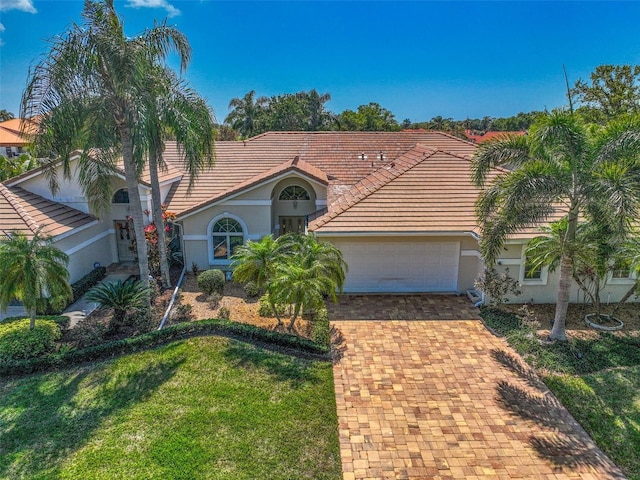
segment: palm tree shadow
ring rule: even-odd
[[[346,342],[344,337],[341,331],[333,325],[332,325],[330,329],[331,347],[331,357],[332,363],[337,364],[343,357],[347,349]]]
[[[56,373],[37,375],[0,384],[0,412],[19,412],[0,417],[0,459],[0,478],[26,478],[31,475],[55,478],[59,476],[61,466],[69,456],[82,447],[105,420],[147,398],[174,375],[185,359],[179,356],[170,359],[126,368],[111,369],[109,363]]]
[[[613,478],[626,478],[595,444],[535,373],[535,372],[515,356],[503,350],[494,349],[490,353],[495,360],[517,375],[529,388],[505,380],[499,381],[496,388],[498,404],[513,414],[544,427],[548,434],[531,434],[528,441],[539,456],[546,459],[559,468],[573,469],[577,467],[597,467],[601,472],[605,472]]]

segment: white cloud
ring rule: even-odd
[[[0,32],[4,32],[5,30],[5,28],[3,24],[1,22],[0,25]]]
[[[4,32],[5,30],[4,24],[0,23],[0,33]],[[4,44],[4,42],[2,38],[0,36],[0,46],[3,46]]]
[[[0,11],[19,10],[30,13],[38,13],[33,4],[33,0],[0,0]]]
[[[167,1],[169,0],[128,0],[127,7],[138,8],[164,8],[167,12],[167,16],[170,17],[176,16],[181,14],[180,10],[176,8]]]

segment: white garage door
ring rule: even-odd
[[[346,293],[369,292],[373,293],[380,292],[398,293],[405,292],[452,292],[457,290],[457,284],[460,250],[459,242],[396,242],[392,241],[374,242],[335,241],[335,243],[341,250],[349,268],[344,290]]]

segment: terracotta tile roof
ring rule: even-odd
[[[291,160],[285,162],[265,172],[263,172],[245,181],[240,183],[216,196],[200,204],[197,204],[190,208],[181,212],[181,216],[185,215],[208,205],[219,201],[283,174],[291,171],[295,171],[326,185],[328,184],[328,177],[323,171],[301,160],[297,156]],[[171,191],[168,196],[173,196]]]
[[[28,135],[35,132],[37,125],[29,120],[23,120],[19,118],[15,118],[7,121],[0,122],[0,145],[7,146],[23,146],[29,143]]]
[[[55,236],[65,233],[73,229],[87,224],[96,220],[93,216],[62,204],[47,199],[18,187],[8,187],[0,182],[0,229],[7,233],[14,230],[22,231],[30,238],[40,228],[48,235]]]
[[[469,139],[471,141],[478,144],[491,140],[499,138],[503,138],[508,136],[513,135],[519,136],[526,135],[527,131],[490,131],[485,133],[481,135],[471,133],[471,130],[466,130],[465,134]]]
[[[269,132],[244,141],[216,142],[216,163],[214,167],[201,173],[193,190],[188,192],[188,178],[183,179],[167,200],[170,209],[179,215],[222,195],[244,182],[248,182],[298,156],[301,161],[325,173],[330,184],[330,192],[338,192],[350,187],[380,167],[400,157],[420,143],[426,146],[449,151],[455,154],[471,157],[476,148],[473,144],[440,132],[410,132]],[[181,171],[181,161],[174,143],[168,142],[164,155],[166,161]]]

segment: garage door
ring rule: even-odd
[[[336,241],[335,243],[341,250],[349,268],[344,290],[346,293],[385,292],[393,293],[426,292],[452,292],[457,290],[457,284],[459,261],[459,242],[396,242],[392,241],[372,242]]]

